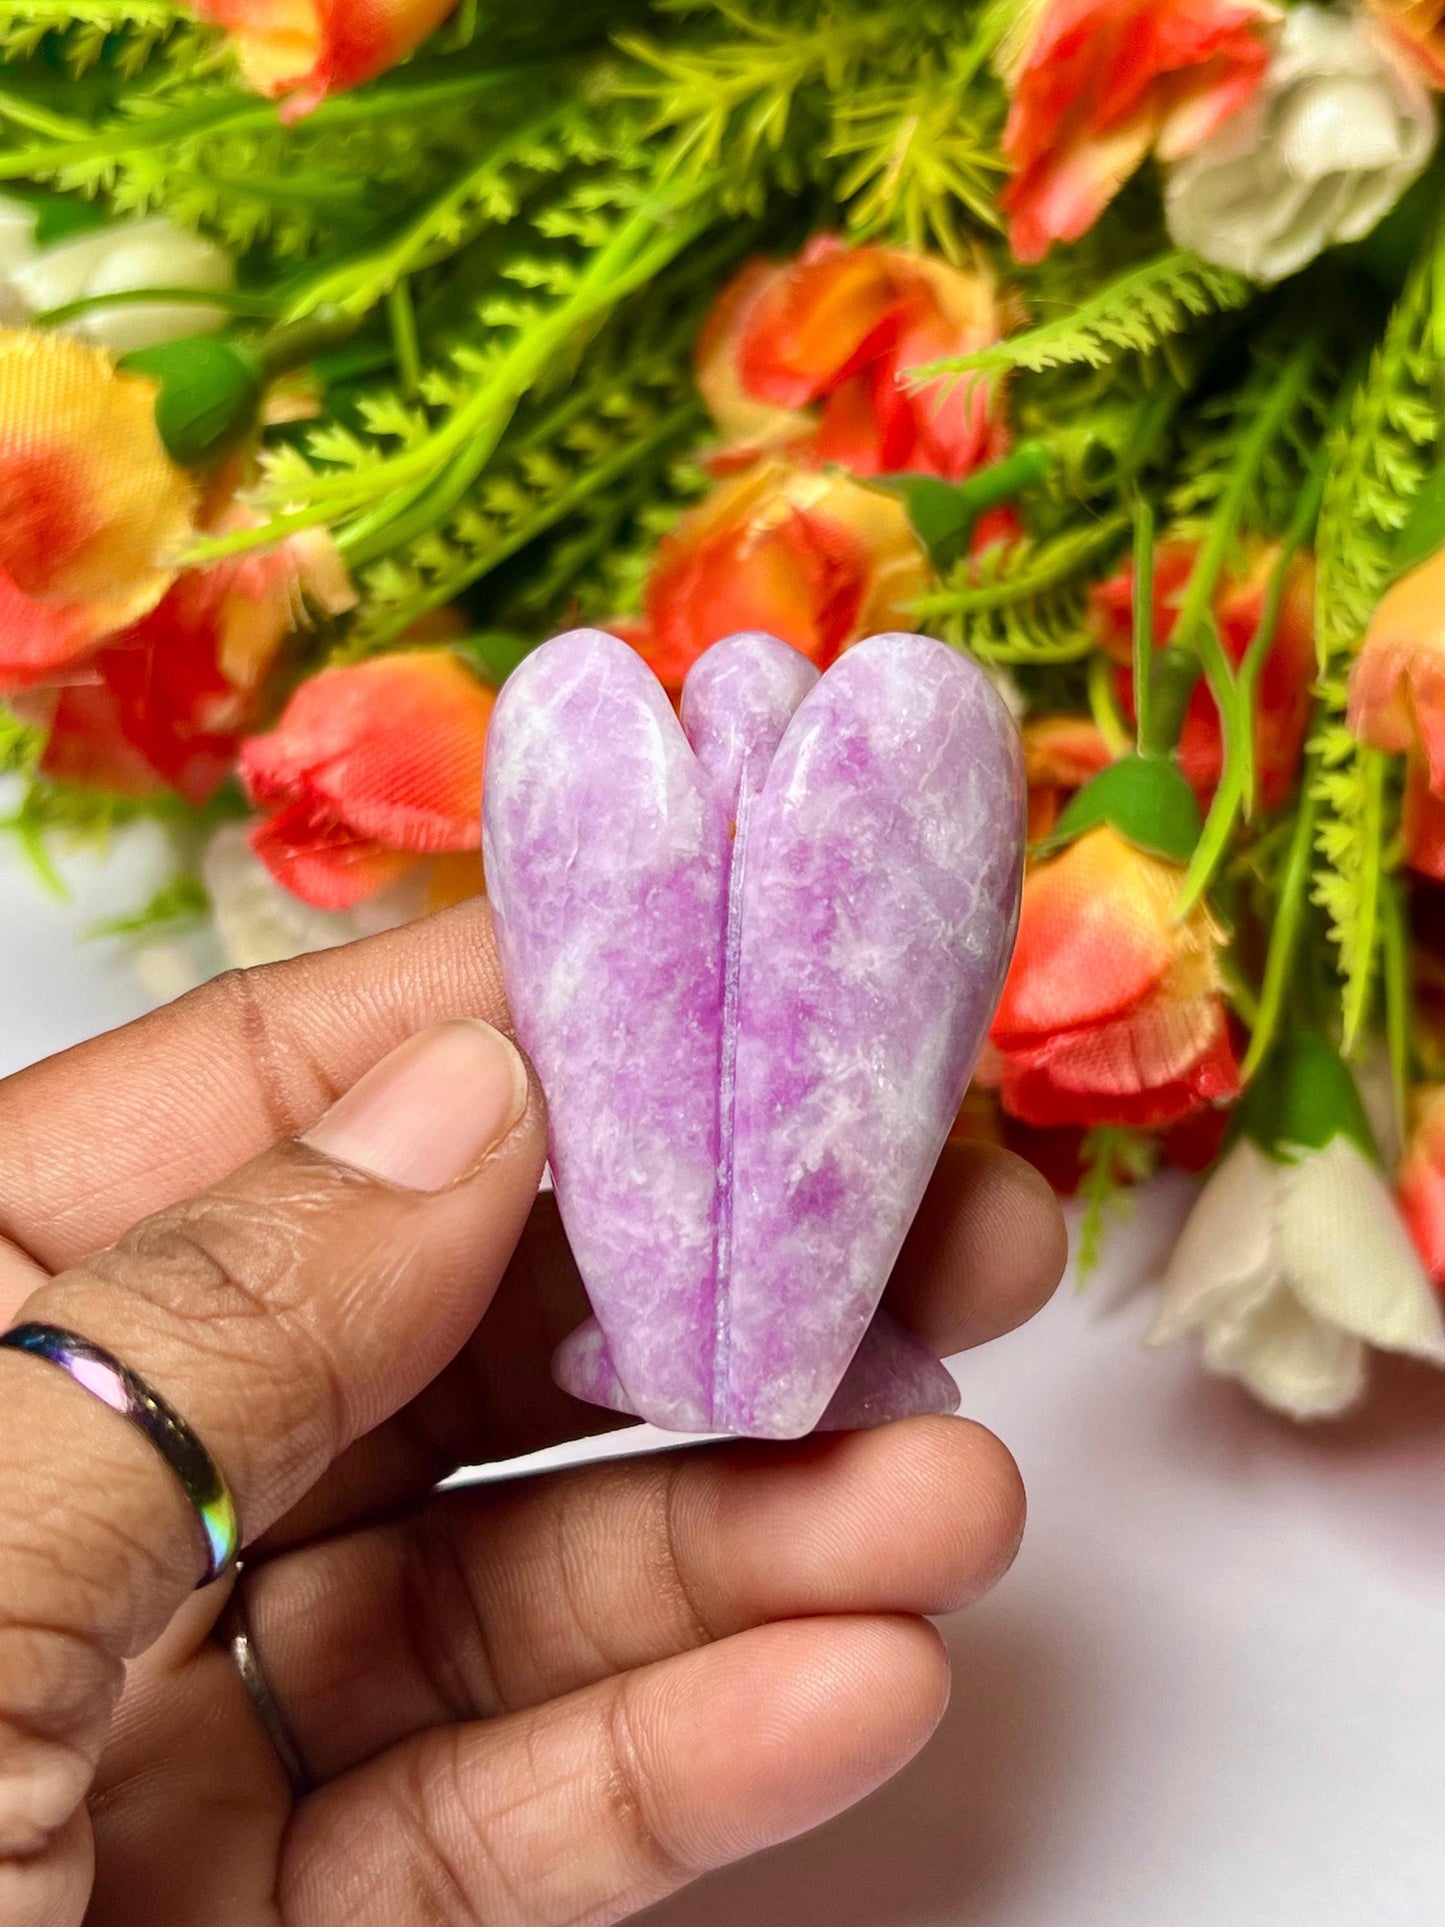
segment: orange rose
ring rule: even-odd
[[[909,606],[925,589],[929,575],[924,553],[897,499],[840,475],[806,471],[771,461],[722,484],[660,543],[646,586],[642,622],[614,625],[638,648],[670,691],[678,691],[694,661],[716,641],[735,633],[757,629],[786,640],[823,669],[852,641],[906,624]]]
[[[1014,174],[1001,199],[1012,216],[1010,242],[1016,260],[1039,261],[1055,241],[1072,241],[1085,233],[1152,150],[1165,162],[1184,157],[1247,103],[1264,75],[1269,55],[1267,30],[1280,16],[1261,0],[1048,0],[1010,81],[1013,98],[1004,138],[1004,152]]]
[[[991,1035],[1004,1110],[1032,1125],[1167,1126],[1237,1092],[1239,1081],[1221,990],[1219,959],[1222,935],[1202,904],[1180,922],[1173,915],[1184,872],[1179,865],[1137,849],[1110,827],[1101,825],[1035,867],[1026,879],[1017,948]]]
[[[1374,612],[1352,671],[1349,693],[1349,726],[1359,739],[1388,752],[1422,754],[1431,793],[1445,798],[1445,601],[1445,550],[1403,575],[1386,593]]]
[[[448,649],[407,650],[323,671],[297,689],[273,733],[248,740],[240,754],[240,775],[263,820],[252,833],[252,846],[284,887],[320,909],[349,909],[413,867],[422,858],[478,852],[484,746],[494,698]]]
[[[1026,721],[1021,731],[1028,789],[1028,843],[1036,844],[1051,834],[1067,800],[1113,760],[1113,755],[1098,726],[1088,717],[1060,713]]]
[[[1314,569],[1312,557],[1300,554],[1289,568],[1274,639],[1255,688],[1255,763],[1260,799],[1265,809],[1276,808],[1287,799],[1308,730],[1312,685],[1316,669],[1313,627]],[[1225,651],[1236,666],[1242,661],[1259,625],[1279,551],[1276,545],[1259,545],[1241,572],[1224,577],[1215,594],[1212,613]],[[1206,800],[1216,788],[1223,770],[1223,736],[1216,703],[1202,679],[1191,694],[1178,746],[1178,763],[1196,793]],[[1125,666],[1132,660],[1133,568],[1130,562],[1090,593],[1090,625],[1100,647]],[[1198,551],[1196,543],[1173,538],[1158,545],[1154,570],[1154,640],[1157,648],[1169,643]],[[1134,714],[1132,670],[1123,666],[1117,683],[1127,713]]]
[[[1428,84],[1436,88],[1445,88],[1445,4],[1440,0],[1365,0],[1368,6],[1419,69]]]
[[[156,387],[149,379],[119,373],[106,353],[57,334],[0,332],[0,694],[50,681],[156,607],[174,579],[174,558],[190,537],[196,501],[193,483],[167,456],[155,425]]]
[[[1418,1252],[1436,1285],[1445,1285],[1445,1086],[1433,1085],[1416,1092],[1412,1101],[1413,1128],[1397,1174],[1397,1194],[1400,1207]]]
[[[835,236],[821,236],[791,263],[749,262],[722,292],[700,336],[696,360],[698,386],[727,444],[717,466],[725,470],[769,450],[844,466],[859,476],[921,471],[956,481],[1003,451],[1006,434],[984,383],[941,381],[913,391],[903,384],[904,371],[943,357],[969,353],[998,339],[1004,325],[996,283],[983,268],[966,271],[902,248],[848,247]]]
[[[148,794],[163,783],[197,804],[208,799],[232,771],[242,731],[253,721],[262,681],[287,637],[304,621],[308,605],[328,614],[340,613],[355,601],[344,567],[328,535],[314,530],[272,549],[181,575],[155,610],[133,627],[109,641],[61,686],[35,692],[20,705],[49,728],[41,769],[62,780],[90,783],[128,794]],[[218,529],[239,527],[251,518],[238,510],[224,517]]]
[[[312,111],[329,95],[352,88],[385,72],[416,49],[455,9],[458,0],[191,0],[194,13],[231,33],[247,84],[269,98],[284,98],[283,116],[291,120]]]

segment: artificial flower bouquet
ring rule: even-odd
[[[674,694],[705,648],[734,631],[768,631],[822,666],[877,630],[922,629],[969,653],[996,679],[1024,733],[1031,851],[1018,947],[981,1074],[956,1131],[1014,1145],[1085,1204],[1086,1258],[1116,1195],[1162,1162],[1209,1174],[1163,1283],[1154,1337],[1201,1339],[1205,1361],[1295,1417],[1338,1413],[1363,1394],[1371,1346],[1445,1363],[1445,644],[1445,165],[1437,155],[1445,9],[1426,0],[837,0],[613,1],[377,0],[0,0],[0,747],[15,795],[11,824],[44,865],[47,839],[151,814],[173,829],[178,873],[135,926],[209,914],[241,962],[342,940],[482,890],[476,784],[496,689],[533,646],[581,622],[621,636]]]

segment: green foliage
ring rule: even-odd
[[[967,260],[972,244],[963,217],[986,229],[1000,226],[995,196],[1004,168],[996,146],[1001,122],[1001,96],[979,87],[977,50],[966,45],[923,60],[915,73],[901,80],[883,80],[836,99],[829,157],[850,163],[836,186],[837,199],[847,207],[848,226],[861,238],[882,234],[918,249],[934,247],[955,263]]]
[[[1162,1160],[1159,1138],[1142,1132],[1120,1128],[1099,1128],[1086,1133],[1080,1153],[1082,1171],[1077,1194],[1083,1207],[1076,1246],[1076,1277],[1081,1288],[1097,1268],[1110,1222],[1129,1215],[1133,1207],[1132,1188],[1152,1176]]]
[[[0,776],[19,776],[28,778],[34,774],[44,748],[45,734],[43,729],[23,719],[4,703],[0,701]]]
[[[1206,316],[1245,305],[1253,286],[1243,277],[1213,265],[1188,252],[1172,251],[1128,270],[1069,310],[966,356],[945,359],[914,372],[919,380],[945,373],[977,373],[995,377],[1017,371],[1038,372],[1067,365],[1106,366],[1129,354],[1150,354]]]
[[[1319,765],[1313,793],[1317,811],[1314,899],[1326,912],[1342,979],[1342,1036],[1347,1053],[1359,1046],[1370,1009],[1382,942],[1383,851],[1392,785],[1386,757],[1352,737],[1346,723],[1349,670],[1376,603],[1390,578],[1396,545],[1431,467],[1442,422],[1437,355],[1436,285],[1439,241],[1411,274],[1366,373],[1333,434],[1317,537],[1316,629],[1322,702],[1312,749]]]
[[[1083,660],[1093,646],[1085,618],[1086,590],[1127,541],[1130,524],[1127,514],[1119,511],[1091,521],[1068,524],[1052,535],[994,546],[960,564],[941,592],[922,599],[916,608],[920,618],[941,620],[943,638],[987,663],[1031,666]]]
[[[92,926],[89,934],[96,939],[122,939],[133,942],[150,942],[162,937],[176,937],[199,927],[209,915],[212,907],[209,894],[200,876],[182,871],[159,887],[149,900],[135,912],[102,921]]]
[[[193,44],[197,37],[193,22],[173,0],[0,0],[0,59],[16,63],[42,54],[78,76],[104,60],[123,77],[138,74],[161,47],[184,36]]]

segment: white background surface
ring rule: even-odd
[[[1031,1527],[1018,1566],[994,1598],[946,1628],[956,1661],[955,1703],[933,1747],[894,1787],[822,1833],[698,1888],[648,1916],[652,1927],[1435,1927],[1445,1923],[1445,1380],[1417,1368],[1393,1371],[1368,1412],[1344,1426],[1302,1433],[1266,1417],[1228,1387],[1206,1383],[1185,1356],[1144,1357],[1137,1344],[1148,1306],[1122,1290],[1187,1197],[1169,1184],[1153,1192],[1085,1298],[1066,1288],[1034,1326],[959,1363],[965,1409],[997,1430],[1015,1450],[1031,1490]],[[0,1072],[138,1014],[149,1002],[121,953],[76,937],[94,917],[143,897],[130,870],[88,886],[83,907],[46,900],[8,849],[0,845]]]

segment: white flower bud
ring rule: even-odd
[[[194,289],[200,292],[232,288],[235,268],[223,249],[162,217],[102,226],[38,253],[9,272],[9,282],[32,316],[91,297],[156,287]],[[200,304],[158,302],[100,307],[65,324],[67,331],[121,355],[219,328],[227,320],[225,310]]]
[[[1306,4],[1290,9],[1263,83],[1249,105],[1167,173],[1165,195],[1169,231],[1176,244],[1266,283],[1293,274],[1329,246],[1361,239],[1373,229],[1425,167],[1438,138],[1435,107],[1423,82],[1374,23],[1363,16]]]

